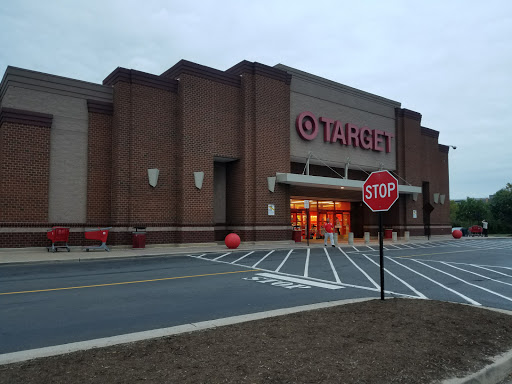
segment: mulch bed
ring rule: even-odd
[[[476,372],[491,362],[490,358],[512,349],[512,316],[475,307],[436,301],[404,299],[390,299],[385,301],[375,300],[272,318],[158,339],[0,366],[0,383],[186,383],[434,383],[444,379]]]

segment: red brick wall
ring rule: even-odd
[[[212,227],[214,223],[213,210],[214,186],[214,156],[240,158],[239,125],[239,88],[199,77],[184,74],[180,76],[179,92],[179,122],[180,130],[177,153],[181,156],[181,161],[178,165],[179,177],[179,189],[178,222],[182,225],[192,225]],[[196,188],[194,180],[194,172],[204,172],[204,178],[202,189]],[[214,234],[211,230],[211,242],[214,238]]]
[[[46,222],[48,217],[49,156],[50,152],[50,127],[4,122],[0,127],[0,223],[35,222]]]
[[[132,122],[132,115],[131,84],[124,82],[119,82],[115,84],[113,91],[113,101],[114,107],[113,111],[112,134],[112,166],[111,213],[112,225],[128,226],[130,221],[130,184],[131,180],[130,175],[130,157]]]
[[[130,224],[134,225],[141,224],[149,225],[153,223],[176,223],[176,176],[175,169],[177,161],[175,143],[177,138],[176,109],[177,95],[168,91],[141,85],[133,84],[131,90],[132,119],[131,126],[130,179]],[[159,168],[159,174],[157,186],[153,187],[149,185],[147,169]]]
[[[286,173],[290,171],[290,141],[289,132],[290,110],[290,94],[289,85],[284,82],[263,76],[244,73],[242,77],[241,94],[242,104],[241,108],[242,126],[239,135],[243,155],[240,161],[228,165],[227,172],[227,221],[229,225],[289,225],[290,218],[289,191],[287,186],[276,184],[275,193],[269,192],[267,177],[274,177],[277,171]],[[277,232],[270,231],[271,235],[263,231],[241,231],[242,240],[268,240],[275,237]],[[268,216],[268,204],[275,204],[275,216]],[[288,239],[289,235],[285,234],[281,239]]]
[[[389,213],[395,225],[400,222],[402,226],[407,227],[399,230],[400,233],[408,229],[411,235],[423,235],[423,206],[429,200],[435,210],[431,213],[431,234],[450,234],[449,203],[449,177],[447,148],[438,144],[438,132],[421,127],[421,115],[416,112],[398,109],[397,114],[397,174],[412,185],[421,187],[424,181],[430,182],[430,192],[429,196],[418,195],[417,201],[413,201],[412,195],[402,196]],[[434,203],[433,193],[445,194],[445,205]],[[417,211],[417,218],[413,219],[412,210]],[[437,228],[437,226],[445,226],[446,228]]]
[[[111,178],[112,172],[112,116],[107,114],[93,113],[89,113],[88,140],[88,169],[87,192],[87,223],[90,225],[109,225],[111,221],[111,186],[112,182]]]

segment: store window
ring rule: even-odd
[[[304,199],[290,199],[291,216],[291,225],[302,230],[302,238],[306,239],[308,212],[309,214],[309,235],[310,239],[324,239],[323,228],[327,220],[334,224],[336,233],[342,237],[347,237],[350,230],[350,202],[327,200],[309,200],[309,210],[304,209]]]

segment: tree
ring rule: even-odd
[[[484,200],[469,198],[465,199],[467,200],[459,203],[458,208],[456,212],[456,220],[460,225],[465,227],[469,227],[473,225],[480,225],[483,219],[489,218],[489,214],[488,205]]]
[[[461,226],[461,225],[457,218],[459,206],[459,204],[453,200],[450,200],[450,219],[452,227],[457,227]]]
[[[506,187],[498,191],[492,198],[489,203],[489,207],[494,219],[497,220],[496,226],[501,228],[502,230],[510,233],[512,230],[512,183],[507,183]]]

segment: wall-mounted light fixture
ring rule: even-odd
[[[412,197],[413,201],[417,201],[418,197],[418,193],[412,193]]]
[[[148,169],[148,179],[149,183],[152,187],[156,187],[158,181],[159,173],[159,169]]]
[[[439,202],[439,198],[440,194],[438,193],[434,193],[433,195],[434,203],[438,204]]]
[[[440,197],[440,204],[444,205],[445,201],[445,194],[441,194]]]
[[[204,178],[204,172],[194,172],[194,176],[195,184],[196,188],[201,189],[202,189],[202,186]]]
[[[276,177],[267,177],[268,188],[270,192],[274,192],[275,189]]]

